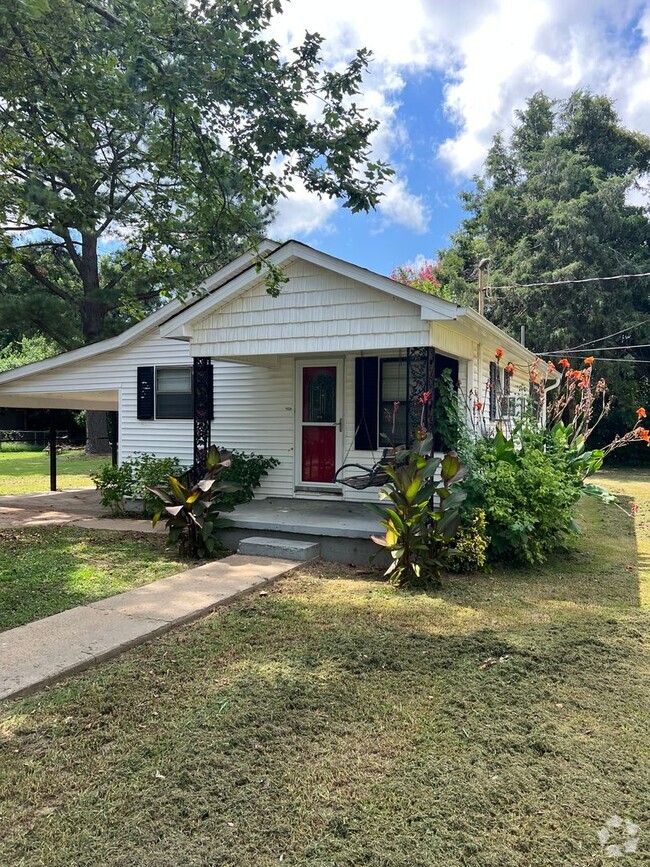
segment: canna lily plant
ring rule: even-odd
[[[169,476],[167,488],[153,487],[148,488],[163,504],[153,517],[153,527],[166,514],[166,525],[169,531],[168,541],[170,545],[177,545],[181,553],[197,558],[211,556],[219,545],[218,530],[230,525],[230,520],[219,516],[221,512],[233,511],[233,506],[220,499],[220,495],[240,490],[238,483],[218,480],[221,473],[232,464],[230,452],[218,450],[213,444],[207,454],[205,476],[191,487],[184,486],[177,478]]]
[[[399,455],[398,465],[384,467],[390,481],[380,490],[380,498],[391,502],[388,507],[377,504],[367,504],[383,517],[381,522],[386,531],[383,536],[372,536],[373,541],[389,553],[392,561],[385,573],[392,583],[401,586],[422,586],[436,582],[460,523],[460,506],[467,494],[457,486],[466,472],[455,452],[449,452],[443,459],[430,456],[432,449],[432,436],[428,433],[423,439],[415,441],[412,448]]]

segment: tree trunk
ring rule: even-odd
[[[89,344],[101,339],[106,310],[105,305],[100,301],[99,268],[97,249],[97,237],[91,234],[82,234],[81,261],[81,273],[84,295],[81,305],[81,315],[84,343]],[[89,409],[86,414],[86,454],[109,454],[111,450],[108,433],[107,412]]]
[[[111,449],[108,432],[107,417],[107,412],[96,410],[88,410],[86,414],[86,442],[85,453],[88,455],[110,455]]]

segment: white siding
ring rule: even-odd
[[[119,455],[121,460],[138,452],[148,452],[161,456],[176,456],[184,463],[191,464],[193,459],[193,422],[189,419],[141,421],[137,419],[137,367],[147,365],[192,365],[187,342],[160,339],[156,329],[126,347],[91,358],[76,361],[68,365],[16,381],[0,389],[0,405],[3,405],[3,395],[18,392],[21,396],[18,400],[27,400],[31,394],[39,401],[41,406],[47,406],[48,395],[56,394],[68,408],[84,408],[88,405],[84,396],[102,394],[117,402],[107,407],[119,410]]]
[[[212,441],[223,447],[275,457],[281,462],[263,480],[257,496],[294,496],[294,374],[295,366],[293,358],[283,358],[277,366],[268,368],[217,361],[214,366],[215,398],[215,418],[212,424]]]
[[[420,307],[306,262],[295,262],[287,268],[288,283],[283,284],[279,297],[271,298],[262,282],[210,313],[193,328],[192,354],[196,356],[232,357],[286,354],[330,353],[426,345],[429,340],[429,325],[421,319]]]

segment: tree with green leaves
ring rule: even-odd
[[[236,0],[190,3],[177,0],[47,0],[39,3],[8,0],[0,9],[0,312],[7,306],[15,319],[22,303],[33,306],[35,292],[55,314],[67,310],[69,323],[78,323],[78,338],[83,344],[101,339],[123,314],[149,310],[162,297],[181,297],[222,264],[258,242],[278,200],[299,180],[311,192],[338,199],[355,213],[375,206],[389,167],[369,158],[369,137],[378,125],[355,104],[370,55],[361,48],[346,68],[329,72],[322,65],[322,37],[308,33],[287,59],[265,30],[281,8],[280,0]],[[282,275],[268,271],[270,291],[277,290]]]
[[[58,347],[53,342],[42,336],[24,337],[19,341],[12,342],[0,349],[0,372],[12,369],[27,364],[44,360],[56,354]]]
[[[442,286],[461,302],[477,306],[476,265],[484,256],[490,259],[489,285],[485,312],[490,319],[518,338],[521,326],[525,325],[528,345],[538,353],[570,349],[650,319],[650,279],[629,279],[510,288],[516,285],[650,272],[650,224],[647,210],[629,203],[629,192],[645,181],[650,170],[650,138],[623,127],[609,98],[580,91],[559,102],[541,93],[535,94],[518,114],[510,139],[495,135],[482,175],[475,179],[475,187],[461,196],[468,215],[441,256],[440,278]],[[595,362],[597,373],[606,377],[617,400],[602,436],[611,438],[612,432],[628,430],[635,408],[647,401],[649,385],[647,364],[632,364],[632,360],[650,361],[648,349],[625,350],[626,346],[650,343],[650,329],[647,323],[600,344],[618,349],[594,355],[622,357],[622,363]]]

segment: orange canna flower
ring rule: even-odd
[[[583,363],[585,366],[589,365],[593,365],[594,361],[594,356],[590,356],[585,358]]]
[[[483,408],[483,403],[478,401],[476,403],[475,401],[474,407],[475,411],[480,412]]]
[[[515,371],[515,367],[513,363],[511,362],[506,365],[504,369],[510,376],[514,375]]]
[[[635,438],[639,439],[646,442],[650,445],[650,430],[641,427],[634,429],[634,434]]]
[[[645,408],[641,407],[636,411],[636,412],[638,419],[646,418],[647,414]]]
[[[548,363],[547,361],[547,369],[549,373],[555,372],[556,368],[553,362],[549,361]]]
[[[558,363],[561,367],[565,369],[565,370],[570,368],[571,367],[570,362],[565,358],[561,358]]]
[[[495,357],[499,360],[503,357],[504,351],[503,353],[503,349],[499,348],[497,348],[495,353]]]

